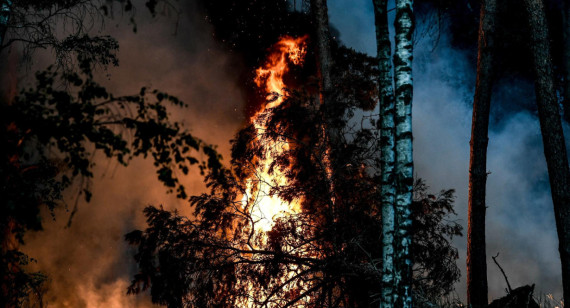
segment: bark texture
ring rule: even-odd
[[[395,172],[396,194],[395,208],[396,228],[396,244],[395,257],[396,263],[395,282],[396,286],[395,307],[403,308],[412,307],[412,292],[411,288],[412,272],[412,262],[410,253],[411,237],[411,210],[413,183],[413,159],[412,136],[412,100],[413,94],[412,71],[412,38],[414,27],[414,20],[412,6],[413,0],[396,0],[394,69],[395,75],[395,146]]]
[[[311,0],[311,10],[314,15],[313,19],[316,24],[316,32],[318,55],[317,68],[318,66],[318,72],[321,77],[320,83],[322,83],[321,88],[322,94],[328,94],[332,89],[332,78],[331,74],[332,60],[332,56],[330,50],[330,36],[328,14],[328,9],[326,0]]]
[[[377,55],[379,72],[380,104],[379,108],[380,112],[381,149],[381,181],[380,185],[382,213],[382,286],[380,307],[385,308],[394,307],[393,297],[394,293],[394,232],[395,226],[394,207],[396,190],[394,183],[395,143],[394,103],[391,66],[391,43],[389,39],[389,34],[387,12],[387,0],[373,0],[377,46]]]
[[[0,0],[0,47],[2,46],[5,39],[6,32],[12,5],[12,1],[10,0]]]
[[[563,90],[563,99],[564,117],[567,122],[570,123],[570,1],[563,1],[563,13],[562,11],[563,17],[563,63],[562,65],[564,77]]]
[[[570,300],[570,173],[559,109],[554,82],[553,68],[544,6],[542,0],[525,0],[524,2],[529,18],[530,35],[534,64],[535,78],[535,89],[544,150],[549,176],[559,243],[559,250],[562,266],[563,294],[566,303]]]
[[[493,61],[495,34],[496,6],[496,0],[484,0],[481,5],[478,45],[477,76],[473,107],[470,147],[468,212],[468,222],[467,273],[467,302],[474,307],[485,307],[488,303],[487,269],[486,258],[485,224],[486,206],[486,183],[487,175],[486,168],[488,137],[489,116],[492,87],[493,70],[494,66]]]
[[[333,60],[331,52],[331,48],[327,1],[325,0],[310,0],[312,16],[315,24],[315,30],[317,53],[317,66],[319,78],[319,88],[320,90],[319,97],[321,104],[324,104],[325,118],[326,127],[325,134],[328,140],[330,148],[334,152],[334,145],[340,144],[341,138],[341,129],[335,119],[342,117],[344,110],[338,106],[332,95],[333,89],[333,81],[332,74]]]

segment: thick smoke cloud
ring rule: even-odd
[[[487,187],[487,258],[490,299],[504,296],[506,285],[504,278],[490,257],[500,253],[498,261],[505,270],[513,287],[536,283],[536,293],[553,294],[555,298],[562,298],[562,288],[556,231],[545,160],[533,93],[533,82],[526,80],[506,80],[497,85],[493,95],[487,166],[489,173]],[[435,51],[431,40],[423,39],[415,46],[414,71],[414,96],[413,115],[415,174],[426,180],[433,191],[451,188],[456,189],[456,204],[457,218],[466,230],[467,222],[468,169],[472,103],[475,80],[474,60],[461,51],[452,49],[443,32]],[[339,0],[332,0],[329,5],[331,23],[339,29],[341,40],[347,45],[372,55],[376,54],[373,11],[371,1],[359,0],[349,4]],[[465,301],[465,271],[466,237],[454,239],[454,245],[459,248],[460,258],[457,262],[462,270],[462,280],[456,285],[457,295]]]
[[[24,251],[38,260],[36,268],[50,275],[49,290],[45,298],[51,307],[151,307],[149,296],[126,296],[126,289],[136,271],[133,258],[134,252],[123,239],[124,234],[137,228],[145,228],[142,209],[149,204],[162,205],[168,209],[178,209],[182,214],[192,215],[188,203],[166,194],[166,188],[157,181],[155,169],[150,161],[136,160],[127,169],[100,157],[96,159],[97,167],[93,183],[93,200],[87,205],[80,198],[79,209],[70,228],[64,228],[69,213],[63,209],[56,211],[54,220],[45,212],[45,231],[27,234]],[[120,66],[101,73],[98,80],[107,86],[116,95],[137,93],[142,86],[159,89],[178,97],[189,105],[188,109],[170,109],[172,118],[184,122],[186,127],[196,136],[210,143],[219,145],[219,150],[225,158],[229,158],[229,141],[244,119],[242,94],[238,87],[237,79],[228,69],[228,63],[234,64],[237,60],[221,51],[211,37],[212,30],[192,5],[182,8],[177,28],[176,15],[159,17],[154,21],[142,5],[137,12],[138,32],[134,33],[126,21],[107,21],[106,31],[120,42]],[[184,179],[189,194],[201,193],[205,188],[197,171]],[[77,191],[70,191],[66,199],[69,209],[73,207]],[[45,68],[42,63],[36,63],[34,67]]]

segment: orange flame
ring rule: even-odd
[[[306,44],[307,36],[297,38],[293,38],[288,36],[283,36],[275,45],[276,51],[269,55],[268,59],[264,66],[257,69],[256,74],[255,82],[258,87],[263,87],[265,82],[265,89],[268,95],[267,97],[270,102],[266,105],[264,109],[276,107],[283,101],[284,91],[285,85],[283,79],[284,75],[289,71],[290,63],[294,65],[302,65],[306,52]]]
[[[251,201],[251,215],[255,222],[255,230],[268,232],[273,226],[276,218],[300,211],[298,204],[283,201],[277,196],[270,194],[271,187],[286,185],[286,178],[279,170],[275,170],[270,174],[268,170],[272,161],[272,157],[276,157],[288,149],[287,139],[277,141],[267,145],[271,150],[266,160],[260,162],[261,167],[256,171],[256,175],[247,182],[247,191],[242,200],[244,205]],[[275,51],[270,54],[266,63],[256,70],[255,84],[266,91],[268,103],[258,112],[253,116],[251,120],[257,131],[261,133],[267,129],[267,114],[270,110],[283,102],[286,95],[285,91],[284,76],[289,70],[291,65],[302,65],[306,54],[306,44],[307,36],[296,38],[284,36],[274,45]]]

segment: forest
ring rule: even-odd
[[[562,308],[570,295],[570,170],[568,159],[570,112],[570,1],[560,0],[119,0],[0,0],[0,270],[0,307],[157,307],[226,307],[535,308]]]

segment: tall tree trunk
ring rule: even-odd
[[[316,24],[316,32],[318,60],[317,62],[318,72],[321,78],[320,79],[321,95],[328,94],[332,89],[332,78],[331,74],[332,60],[332,56],[330,50],[330,36],[328,14],[328,9],[326,0],[311,0],[311,10],[314,15],[313,19]]]
[[[563,92],[563,100],[564,116],[566,121],[570,124],[570,2],[565,0],[566,1],[562,1],[563,9],[563,50],[563,65],[562,65],[564,77]]]
[[[389,34],[387,12],[387,0],[373,0],[377,46],[377,55],[379,72],[380,102],[379,108],[380,112],[381,148],[381,181],[380,185],[382,213],[382,284],[380,308],[392,308],[394,304],[393,296],[394,292],[394,233],[395,225],[394,210],[396,190],[394,180],[395,148],[394,139],[395,128],[394,117],[394,103],[391,66],[391,43],[389,39]]]
[[[2,46],[4,42],[10,15],[12,5],[12,1],[10,0],[0,0],[0,51],[2,48]]]
[[[313,19],[315,26],[317,49],[317,66],[319,78],[319,95],[320,103],[324,105],[326,129],[325,133],[330,145],[333,147],[340,142],[341,134],[340,129],[334,120],[340,116],[342,111],[331,96],[333,88],[332,73],[333,60],[331,52],[331,48],[327,2],[326,0],[311,0],[310,2]]]
[[[395,275],[396,293],[395,306],[401,308],[412,307],[412,292],[411,288],[412,272],[412,262],[410,253],[411,237],[410,233],[412,224],[411,213],[413,182],[413,159],[412,136],[412,100],[413,94],[412,71],[412,57],[413,53],[412,38],[414,27],[413,0],[396,0],[395,39],[395,53],[394,57],[395,79],[395,150],[396,154],[395,163],[396,196],[395,207],[396,230]]]
[[[541,130],[550,183],[559,242],[559,250],[562,266],[563,294],[566,302],[570,302],[570,172],[558,104],[554,85],[553,68],[548,35],[548,31],[544,7],[541,0],[524,0],[529,19],[529,25],[535,75],[535,89]]]
[[[477,76],[473,107],[470,149],[469,184],[468,209],[467,281],[467,302],[474,307],[482,307],[488,305],[488,296],[485,230],[486,196],[486,183],[487,175],[486,168],[488,137],[489,116],[492,86],[493,71],[494,67],[493,61],[496,11],[496,0],[484,0],[481,7],[480,16],[478,47]]]

